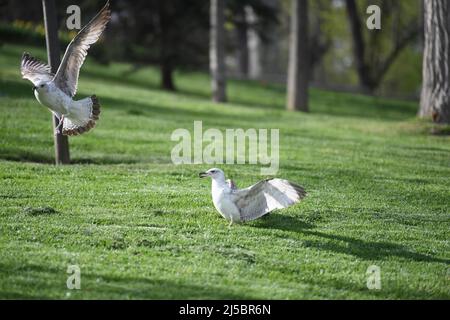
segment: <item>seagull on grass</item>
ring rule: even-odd
[[[226,220],[230,221],[230,226],[234,223],[239,223],[257,219],[271,212],[276,209],[283,209],[289,207],[302,200],[306,195],[305,190],[300,186],[292,182],[281,179],[269,179],[263,180],[245,189],[238,189],[233,181],[225,179],[224,171],[214,168],[199,174],[200,178],[210,177],[212,180],[212,198],[214,205],[217,210]]]
[[[96,95],[76,101],[72,99],[76,94],[80,69],[87,55],[87,52],[91,45],[97,41],[104,30],[110,18],[109,0],[101,11],[85,26],[80,31],[70,43],[67,48],[61,63],[56,73],[52,75],[50,66],[38,60],[26,53],[23,54],[21,64],[21,73],[23,78],[29,80],[33,83],[33,91],[35,96],[39,103],[49,108],[50,110],[59,120],[55,133],[60,133],[62,128],[62,134],[67,135],[78,135],[88,131],[95,126],[96,122],[99,118],[100,110],[100,105]]]

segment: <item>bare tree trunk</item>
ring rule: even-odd
[[[249,26],[248,31],[248,38],[249,60],[249,77],[256,80],[261,79],[263,72],[262,58],[263,50],[262,42],[260,36],[257,31],[255,26],[259,23],[258,17],[253,8],[249,6],[246,11],[246,18]]]
[[[238,47],[238,62],[239,72],[242,77],[247,77],[249,72],[249,60],[248,37],[248,26],[246,16],[245,8],[241,5],[237,14],[236,15],[236,35]]]
[[[160,65],[161,79],[161,87],[166,90],[173,91],[175,91],[175,87],[173,79],[173,68],[170,59],[163,57],[162,56],[161,67]]]
[[[225,5],[225,0],[211,0],[210,9],[210,67],[212,91],[212,99],[216,102],[226,102],[226,87],[225,64],[225,32],[224,25],[225,19],[224,15]]]
[[[44,21],[45,25],[48,62],[53,73],[56,73],[60,63],[60,49],[56,19],[56,12],[54,0],[42,0]],[[57,133],[56,128],[59,122],[59,119],[53,115],[54,147],[55,145],[55,164],[70,164],[70,159],[68,138],[61,133]]]
[[[424,24],[425,40],[423,64],[423,80],[419,116],[424,117],[432,117],[434,122],[450,124],[450,2],[447,0],[424,0]]]
[[[359,78],[359,81],[363,91],[368,92],[373,91],[374,87],[372,83],[367,65],[365,61],[365,52],[366,50],[362,32],[362,23],[359,16],[355,0],[346,0],[346,7],[352,32],[353,44],[354,57],[355,57],[357,73]]]
[[[292,0],[291,33],[289,59],[288,82],[288,94],[287,110],[309,112],[308,100],[309,66],[308,33],[308,0]]]
[[[431,17],[431,1],[427,1],[423,0],[424,20],[424,49],[423,54],[422,77],[422,87],[420,105],[419,111],[418,113],[419,117],[431,117],[432,113],[432,107],[431,98],[433,89],[435,85],[435,80],[433,71],[432,71],[434,62],[433,51],[433,44],[436,36],[433,32]]]
[[[160,35],[160,55],[159,59],[160,69],[161,88],[165,90],[172,91],[176,90],[173,77],[172,45],[169,38],[168,29],[171,22],[168,16],[168,3],[163,1],[158,2],[159,21]]]
[[[323,61],[325,56],[332,46],[332,42],[331,37],[325,36],[323,30],[323,19],[320,14],[315,17],[310,25],[312,29],[309,35],[309,47],[310,55],[310,82],[318,83],[326,85],[326,76],[325,67]],[[318,9],[321,10],[325,10],[323,1],[317,1]]]

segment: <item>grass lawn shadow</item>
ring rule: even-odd
[[[111,275],[83,272],[82,277],[82,290],[67,290],[66,285],[66,273],[64,268],[37,264],[24,264],[19,267],[8,264],[0,263],[0,279],[7,283],[12,281],[16,282],[27,281],[23,284],[29,288],[28,292],[17,292],[12,289],[0,291],[0,299],[54,299],[67,298],[66,294],[70,292],[70,299],[87,298],[95,297],[102,299],[116,299],[125,295],[128,299],[255,299],[251,295],[244,293],[238,293],[230,289],[218,286],[203,284],[191,283],[185,280],[176,281],[172,280],[152,278],[144,276],[138,277]],[[38,288],[45,288],[48,290],[42,290]],[[48,293],[49,288],[52,294]]]
[[[306,229],[311,229],[315,227],[315,225],[300,219],[280,214],[276,213],[270,213],[262,218],[253,222],[252,226],[257,228],[268,229],[277,229],[285,231],[295,232],[299,232]]]
[[[438,258],[428,255],[411,251],[407,248],[401,245],[395,243],[385,242],[369,241],[351,237],[325,233],[320,231],[310,230],[313,226],[311,224],[301,221],[296,218],[288,216],[274,215],[274,218],[263,219],[261,223],[255,225],[255,227],[269,229],[275,229],[284,231],[293,232],[299,235],[308,237],[304,242],[305,246],[341,254],[352,255],[361,259],[368,260],[384,260],[390,257],[397,257],[418,262],[428,262],[441,263],[450,265],[450,259],[446,259]]]
[[[5,148],[0,150],[0,160],[10,161],[14,162],[33,163],[38,163],[42,164],[55,165],[55,160],[53,153],[49,154],[44,151],[40,153],[33,152],[29,150],[16,148]],[[142,163],[141,159],[137,158],[127,157],[121,157],[107,156],[90,158],[82,157],[75,157],[71,158],[70,164],[74,165],[78,164],[83,165],[108,165],[131,164]]]

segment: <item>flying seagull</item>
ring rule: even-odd
[[[95,126],[96,122],[99,118],[100,110],[100,103],[95,95],[77,101],[73,100],[77,90],[79,71],[86,57],[88,49],[97,41],[104,30],[110,18],[109,0],[99,13],[85,26],[80,31],[70,43],[67,48],[61,63],[56,73],[52,75],[50,66],[38,60],[26,53],[23,54],[21,64],[21,73],[23,78],[29,80],[33,83],[33,91],[35,96],[39,103],[49,108],[52,113],[60,120],[56,128],[56,132],[59,132],[62,125],[62,134],[67,135],[78,135],[88,131]]]
[[[300,186],[287,180],[279,179],[271,179],[263,180],[245,189],[238,189],[232,180],[225,180],[225,176],[224,171],[214,168],[199,174],[200,178],[212,177],[212,197],[214,205],[217,210],[226,220],[230,221],[230,226],[234,223],[239,223],[257,219],[277,209],[287,208],[303,199],[306,195],[305,190]]]

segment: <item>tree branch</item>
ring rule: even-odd
[[[383,78],[393,63],[394,63],[398,56],[409,43],[415,39],[416,39],[420,32],[419,27],[416,22],[413,22],[408,29],[408,30],[397,42],[394,48],[383,62],[381,67],[376,74],[374,83],[380,83]]]

